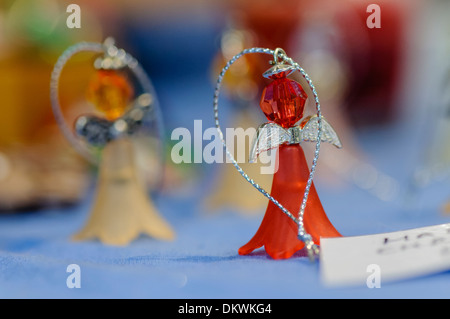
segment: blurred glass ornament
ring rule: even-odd
[[[290,51],[293,37],[296,30],[302,23],[302,15],[299,14],[304,6],[305,1],[291,0],[284,0],[280,1],[274,0],[262,0],[257,2],[250,0],[235,0],[228,3],[228,14],[230,18],[237,27],[252,35],[252,41],[246,42],[247,46],[264,47],[282,47]],[[255,93],[258,100],[262,90],[267,83],[260,75],[267,69],[266,60],[258,55],[253,56],[244,56],[243,59],[252,61],[253,69],[251,76],[253,82],[257,84],[258,91]],[[235,50],[234,55],[241,50]],[[235,73],[241,71],[231,71]],[[242,63],[238,60],[237,63]]]
[[[74,204],[83,197],[88,184],[89,168],[79,155],[67,148],[52,116],[48,92],[48,83],[42,79],[49,79],[52,67],[52,63],[62,49],[80,37],[95,40],[101,36],[101,29],[91,10],[87,10],[83,16],[83,28],[78,30],[69,30],[65,24],[66,5],[56,0],[28,0],[4,1],[0,3],[0,83],[2,87],[2,98],[0,124],[0,150],[7,162],[8,172],[0,182],[0,210],[9,212],[19,210],[41,208],[56,205]],[[78,81],[62,89],[65,105],[72,105],[77,98],[72,92],[79,90]],[[72,79],[80,78],[86,70],[83,63],[75,70],[70,71]]]
[[[433,189],[433,204],[438,199],[440,211],[446,213],[450,212],[450,206],[448,186],[450,179],[450,147],[448,141],[450,134],[450,62],[448,58],[450,54],[450,43],[447,30],[450,26],[448,15],[450,8],[450,2],[431,1],[423,3],[417,23],[419,32],[414,32],[414,36],[428,51],[418,51],[411,62],[411,82],[408,93],[413,97],[410,111],[414,117],[414,125],[412,129],[417,139],[416,160],[409,177],[409,192],[405,201],[413,209],[419,207],[418,202],[422,195],[427,196],[427,190]],[[420,81],[415,80],[419,77]]]
[[[245,130],[257,126],[260,116],[254,104],[258,93],[258,84],[254,79],[254,74],[256,70],[254,58],[244,56],[236,62],[236,67],[227,72],[223,80],[223,88],[233,108],[233,120],[231,127],[244,129],[240,131],[236,131],[237,139],[233,149],[233,155],[246,149],[245,158],[249,156]],[[230,162],[219,168],[219,172],[215,184],[203,203],[209,212],[217,211],[224,208],[230,208],[242,214],[258,214],[267,204],[267,199],[263,197],[256,197],[252,195],[254,191],[251,185],[241,182],[241,177]],[[217,54],[212,66],[212,73],[217,74],[227,61],[254,41],[254,36],[248,31],[230,27],[222,33],[220,50]],[[262,163],[245,163],[241,164],[244,170],[256,178],[259,184],[265,187],[270,187],[272,176],[268,174],[261,174]],[[249,142],[255,137],[250,135]]]
[[[391,123],[395,120],[398,109],[397,97],[400,77],[403,71],[401,62],[406,52],[403,49],[406,37],[405,28],[405,17],[410,10],[413,4],[407,1],[378,1],[377,4],[381,7],[382,27],[371,29],[367,24],[367,19],[370,14],[367,10],[371,2],[367,0],[349,0],[338,2],[330,0],[321,0],[304,4],[304,9],[300,12],[303,22],[296,37],[302,37],[301,43],[297,43],[296,47],[304,50],[317,49],[325,49],[337,56],[346,69],[346,85],[352,89],[343,91],[341,108],[348,114],[350,123],[354,126],[361,127],[383,125]]]
[[[227,13],[229,21],[229,25],[222,35],[220,49],[214,61],[212,69],[214,76],[220,71],[227,61],[245,48],[258,46],[267,47],[288,47],[291,34],[299,22],[297,12],[300,7],[300,2],[296,0],[284,0],[281,6],[279,1],[265,0],[257,3],[253,1],[232,1],[227,4]],[[266,82],[261,76],[267,65],[265,59],[258,55],[245,55],[235,62],[235,67],[228,70],[223,79],[224,90],[233,108],[233,121],[230,125],[231,127],[247,129],[256,127],[262,120],[261,113],[257,106],[261,91]],[[253,191],[252,186],[240,182],[240,176],[229,162],[219,169],[217,183],[213,189],[213,193],[206,199],[207,209],[212,210],[229,207],[243,214],[256,214],[263,211],[261,209],[267,206],[267,198],[251,196]],[[259,161],[255,163],[244,162],[239,164],[262,186],[268,189],[272,182],[272,174],[261,174],[264,164]],[[245,138],[238,138],[241,144],[234,145],[233,154],[237,154],[238,150],[246,150],[246,159],[250,145],[246,145]],[[255,137],[251,136],[250,141]]]
[[[226,74],[224,80],[224,89],[232,100],[238,103],[237,108],[246,107],[256,99],[258,92],[257,84],[254,79],[255,73],[255,61],[249,57],[245,57],[241,60],[236,62],[239,67]],[[238,52],[242,51],[246,44],[255,43],[254,35],[249,31],[243,29],[239,29],[233,26],[229,26],[221,35],[220,48],[213,61],[211,69],[212,78],[215,80],[215,73],[220,70],[227,61]]]
[[[327,117],[332,121],[346,148],[330,156],[326,154],[332,150],[325,146],[322,151],[324,155],[321,162],[323,169],[318,173],[318,177],[323,179],[329,184],[345,182],[357,187],[369,193],[382,201],[395,201],[400,193],[400,183],[394,178],[384,173],[371,163],[370,159],[357,140],[354,116],[350,114],[356,106],[349,104],[354,103],[358,106],[358,114],[359,124],[368,123],[380,125],[388,122],[394,107],[390,107],[394,101],[390,94],[386,94],[387,103],[382,102],[383,108],[379,108],[378,98],[372,103],[372,94],[358,88],[366,77],[386,77],[387,81],[379,84],[378,91],[393,91],[391,78],[396,77],[396,68],[383,69],[384,75],[378,75],[371,71],[371,61],[382,58],[387,59],[387,63],[393,63],[390,57],[397,55],[396,46],[379,48],[381,44],[376,40],[372,39],[371,33],[380,31],[369,29],[360,15],[366,14],[366,1],[347,1],[338,3],[326,0],[305,4],[305,8],[300,12],[302,23],[294,33],[291,44],[296,57],[302,58],[304,67],[315,80],[316,87],[321,97],[322,104],[327,106]],[[364,96],[364,100],[371,101],[367,113],[363,115],[366,104],[362,105],[356,100],[350,101],[349,96]],[[366,115],[372,113],[376,104],[376,112],[388,115],[380,120],[378,116]],[[388,53],[379,56],[374,53],[378,50],[384,50]],[[391,28],[389,22],[383,32],[388,32]],[[391,36],[401,42],[396,32]],[[398,10],[392,8],[388,4],[387,11]],[[338,177],[333,180],[332,176]]]
[[[443,213],[446,214],[450,214],[450,200],[448,200],[443,206]]]
[[[163,127],[159,106],[153,86],[144,71],[136,60],[122,49],[116,47],[112,38],[107,38],[103,44],[83,42],[68,48],[61,56],[55,65],[50,86],[53,111],[61,130],[72,145],[76,149],[88,159],[99,165],[99,172],[97,188],[92,209],[86,225],[74,238],[80,240],[97,238],[104,243],[118,245],[126,245],[142,233],[158,239],[171,240],[175,235],[172,229],[163,219],[150,199],[147,188],[157,186],[162,179],[162,168],[164,164],[163,142],[162,137]],[[87,90],[87,97],[95,106],[97,113],[91,112],[77,117],[75,121],[75,133],[69,128],[59,105],[59,82],[62,71],[67,62],[76,54],[85,51],[100,54],[94,62],[96,71],[89,82]],[[142,149],[147,157],[142,156]]]

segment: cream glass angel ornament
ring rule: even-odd
[[[233,154],[240,154],[242,158],[247,159],[249,155],[246,140],[246,134],[260,122],[259,111],[254,102],[257,98],[258,86],[255,80],[256,66],[254,61],[245,57],[236,62],[236,67],[229,71],[224,78],[224,88],[233,108],[233,118],[230,126],[242,129],[235,131],[235,144],[233,148]],[[241,182],[241,177],[232,164],[228,163],[220,167],[217,180],[206,197],[204,202],[208,212],[215,212],[224,208],[230,208],[239,213],[246,214],[259,214],[268,202],[267,198],[253,196],[254,189],[249,185]],[[235,54],[253,42],[253,36],[250,32],[243,29],[229,28],[222,36],[220,50],[217,54],[212,68],[214,72],[219,72],[224,63]],[[246,163],[244,159],[240,164],[243,169],[257,180],[259,184],[266,188],[271,187],[272,175],[260,173],[264,167],[261,161],[253,163]],[[248,137],[252,139],[253,135]]]
[[[73,237],[78,240],[98,239],[105,244],[126,245],[142,233],[157,239],[172,240],[175,234],[169,225],[160,215],[148,195],[146,183],[143,179],[137,159],[140,149],[149,147],[151,130],[157,128],[159,146],[162,148],[161,129],[162,125],[156,95],[149,79],[136,60],[123,50],[116,47],[113,39],[109,38],[103,44],[95,43],[79,43],[67,49],[60,57],[53,70],[51,82],[51,94],[53,111],[61,130],[74,147],[91,160],[96,161],[96,154],[99,154],[99,172],[95,197],[88,221],[84,228]],[[89,51],[100,53],[94,64],[96,71],[88,86],[87,99],[95,106],[97,113],[81,115],[75,121],[75,133],[66,125],[59,105],[58,84],[63,67],[72,56],[82,51]],[[140,86],[141,94],[135,94],[133,85],[125,71],[130,72]],[[163,164],[162,150],[160,150],[160,165]]]

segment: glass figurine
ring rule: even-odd
[[[122,49],[115,47],[113,39],[109,38],[102,44],[96,43],[79,43],[66,50],[56,64],[52,74],[51,91],[53,111],[62,131],[75,148],[94,162],[99,156],[97,188],[89,218],[84,228],[73,237],[78,240],[98,239],[105,244],[126,245],[141,234],[146,234],[156,239],[167,240],[173,239],[175,234],[171,227],[161,216],[149,196],[147,188],[147,182],[143,177],[138,159],[140,150],[151,147],[151,136],[156,130],[158,143],[153,143],[160,146],[159,165],[163,165],[161,130],[162,125],[156,95],[149,79],[136,60]],[[58,83],[63,67],[72,56],[82,51],[92,51],[100,54],[94,62],[95,72],[88,85],[86,95],[87,99],[95,108],[95,112],[78,116],[74,125],[74,134],[66,124],[59,104]],[[141,88],[135,89],[138,83]]]
[[[238,150],[246,150],[244,158],[248,158],[248,147],[246,147],[246,132],[260,123],[260,116],[256,101],[258,93],[258,85],[255,80],[257,69],[254,61],[249,57],[245,57],[236,63],[236,67],[230,70],[226,75],[223,82],[227,97],[233,109],[232,127],[242,128],[242,137],[238,135],[234,146],[234,154],[238,154]],[[219,167],[218,175],[215,183],[205,198],[204,204],[208,212],[216,212],[228,208],[238,213],[245,214],[260,214],[267,203],[267,198],[252,196],[254,189],[248,184],[240,182],[241,177],[231,164],[227,164]],[[254,41],[251,33],[245,30],[230,28],[222,34],[220,51],[216,55],[213,65],[212,70],[218,72],[228,59]],[[241,162],[241,167],[258,181],[259,186],[270,187],[272,178],[269,174],[261,174],[262,162],[254,163]],[[239,130],[234,133],[239,135]]]
[[[275,259],[289,258],[297,251],[305,247],[310,258],[315,259],[319,251],[320,237],[336,237],[341,236],[329,220],[324,210],[312,181],[318,158],[321,142],[327,142],[341,149],[341,143],[336,133],[329,123],[322,117],[318,97],[311,80],[304,70],[281,49],[272,50],[260,48],[245,49],[232,58],[222,70],[218,79],[213,104],[215,112],[216,126],[228,155],[234,165],[244,178],[270,200],[264,217],[258,230],[251,240],[239,249],[239,254],[246,255],[263,246],[268,254]],[[278,167],[274,175],[270,194],[262,188],[244,172],[228,150],[219,124],[218,111],[218,99],[222,78],[233,63],[243,55],[254,53],[273,54],[272,67],[262,75],[273,81],[264,88],[260,104],[261,109],[270,122],[260,125],[250,151],[250,161],[256,161],[259,154],[272,149],[277,152]],[[317,111],[317,115],[304,117],[304,110],[307,94],[299,83],[287,77],[294,71],[299,71],[307,82],[314,96]],[[316,142],[316,148],[314,160],[310,171],[301,145],[305,141]]]

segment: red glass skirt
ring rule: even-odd
[[[278,150],[278,156],[279,163],[278,170],[274,175],[272,186],[271,195],[273,197],[297,218],[300,208],[310,171],[303,150],[299,144],[281,145]],[[304,245],[298,238],[298,227],[296,223],[286,215],[270,200],[265,215],[258,230],[251,240],[243,246],[238,251],[240,255],[245,255],[260,247],[264,246],[267,253],[274,259],[283,259],[291,257],[295,252],[302,249]],[[304,215],[304,225],[305,229],[312,237],[315,244],[320,244],[320,237],[337,237],[341,236],[331,223],[325,213],[313,183],[310,190]]]

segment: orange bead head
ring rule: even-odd
[[[87,91],[87,99],[94,104],[96,108],[104,114],[108,120],[114,120],[123,115],[126,110],[133,95],[133,89],[131,85],[124,75],[120,74],[117,70],[110,70],[100,69],[95,73],[90,82]]]

